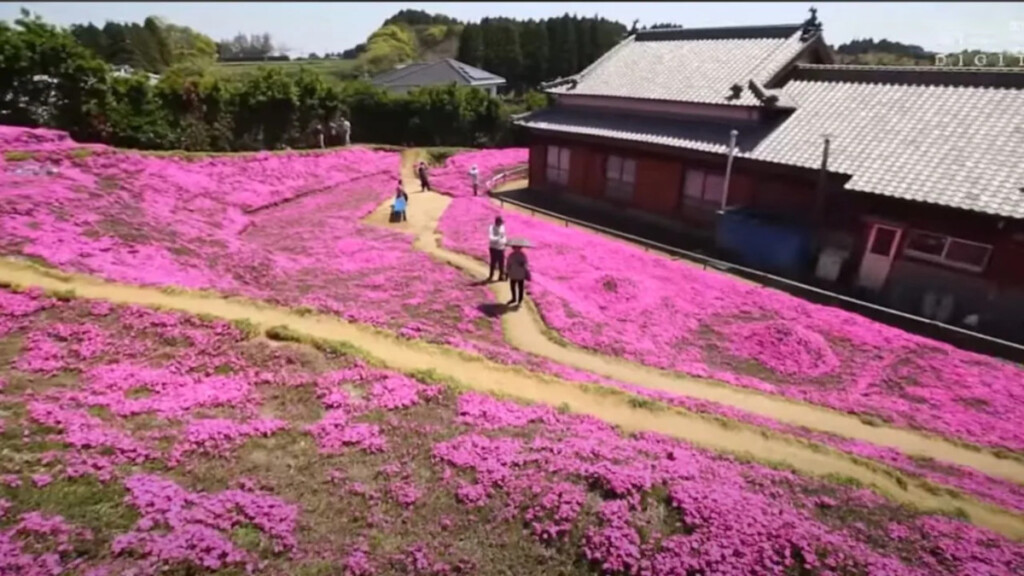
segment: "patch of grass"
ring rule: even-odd
[[[628,401],[629,405],[634,408],[655,411],[659,411],[665,408],[662,403],[652,399],[639,396],[631,396]]]
[[[335,563],[327,561],[314,561],[300,566],[299,566],[294,574],[297,576],[334,576],[338,574],[338,569]]]
[[[865,485],[858,479],[850,476],[834,473],[830,473],[822,477],[827,481],[833,483],[847,486],[858,489],[865,488]]]
[[[126,492],[118,483],[103,484],[89,477],[74,479],[58,479],[43,488],[37,488],[29,482],[25,482],[18,488],[5,487],[0,488],[0,494],[12,503],[14,513],[37,511],[59,515],[73,523],[87,527],[98,533],[105,534],[113,534],[129,530],[135,523],[138,517],[135,511],[124,503]]]
[[[231,325],[239,331],[249,339],[255,338],[260,335],[261,331],[258,325],[252,322],[251,320],[242,318],[244,319],[235,319],[230,321]]]
[[[880,417],[870,414],[858,414],[858,418],[863,424],[874,427],[883,427],[887,425],[886,421]]]
[[[255,552],[259,550],[263,544],[263,536],[260,530],[249,524],[245,524],[235,528],[230,535],[231,541],[241,548],[251,552]]]
[[[445,163],[447,159],[461,152],[471,150],[467,148],[455,147],[433,147],[429,148],[425,148],[424,150],[427,162],[433,166],[441,166]]]
[[[187,292],[186,289],[178,286],[170,285],[160,287],[160,291],[163,293],[172,295],[183,294]]]
[[[26,151],[20,151],[13,150],[4,152],[4,157],[6,161],[11,162],[18,162],[31,160],[35,157],[34,153]]]
[[[462,392],[470,389],[453,377],[439,372],[434,369],[420,369],[407,372],[409,376],[425,384],[432,385],[440,385],[456,392]]]
[[[73,159],[83,159],[88,157],[92,155],[93,151],[91,149],[83,147],[79,147],[71,150],[68,154],[69,157]]]
[[[74,289],[47,289],[44,293],[49,297],[56,299],[63,302],[69,302],[76,299],[77,295]]]
[[[288,342],[307,343],[308,339],[303,335],[289,327],[284,325],[278,325],[267,328],[264,333],[268,339],[281,342]]]

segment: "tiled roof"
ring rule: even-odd
[[[823,134],[831,135],[829,171],[849,175],[848,189],[1015,218],[1024,218],[1024,163],[1018,158],[1024,147],[1024,89],[1003,86],[1024,86],[1024,72],[999,72],[997,87],[976,86],[980,74],[993,74],[990,70],[978,71],[920,70],[882,71],[889,81],[880,84],[878,68],[868,67],[798,66],[791,79],[779,90],[797,107],[788,117],[772,126],[753,128],[737,126],[741,134],[738,156],[813,169],[820,166]],[[572,134],[583,134],[725,154],[730,126],[660,119],[628,118],[620,114],[580,113],[561,105],[529,115],[517,123],[532,128]]]
[[[548,91],[555,94],[570,94],[747,106],[760,106],[761,102],[745,88],[750,80],[764,85],[784,67],[816,37],[804,38],[802,24],[775,26],[655,30],[641,32],[626,39],[582,72],[568,80],[576,81],[553,86]],[[732,85],[739,83],[744,88],[739,98],[729,99]]]
[[[666,120],[661,118],[609,112],[604,113],[557,106],[532,113],[517,123],[532,129],[616,139],[715,153],[728,153],[729,131],[734,127],[728,124],[696,120]],[[756,131],[742,130],[738,136],[737,147],[740,152],[750,152],[770,132],[770,128],[762,128]]]
[[[453,59],[444,59],[430,63],[415,63],[396,69],[385,72],[373,78],[371,83],[386,88],[408,88],[431,85],[446,84],[453,82],[462,85],[492,85],[505,83],[505,79],[501,77]]]

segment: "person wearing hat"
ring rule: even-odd
[[[518,307],[522,304],[525,294],[525,283],[531,278],[526,255],[522,248],[522,244],[516,243],[512,245],[512,251],[507,260],[507,275],[510,284],[511,300],[506,304]]]
[[[487,282],[493,282],[495,270],[499,275],[499,281],[504,281],[506,277],[504,263],[505,258],[504,253],[507,242],[506,230],[501,216],[497,216],[488,231],[489,239],[490,270]]]

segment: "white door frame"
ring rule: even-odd
[[[888,222],[870,221],[871,230],[863,254],[857,277],[857,286],[876,292],[884,287],[901,241],[904,231],[902,226]],[[895,231],[895,236],[887,253],[883,254],[873,253],[872,248],[880,229]]]

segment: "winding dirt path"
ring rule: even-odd
[[[536,309],[529,300],[521,311],[505,314],[502,318],[504,336],[509,344],[525,352],[622,382],[726,405],[783,422],[899,450],[909,455],[925,456],[938,460],[970,467],[993,476],[1024,484],[1024,462],[998,457],[987,451],[962,446],[938,437],[907,429],[868,425],[855,416],[815,405],[674,373],[552,341],[548,336],[548,330]],[[452,199],[441,194],[412,192],[407,222],[397,228],[415,236],[415,247],[478,278],[485,279],[488,270],[487,264],[471,257],[441,248],[437,224]],[[419,184],[413,173],[413,165],[420,157],[421,151],[408,150],[403,157],[403,177],[407,190],[419,190]],[[386,225],[390,201],[366,218],[368,223]],[[511,294],[506,283],[497,283],[489,286],[498,303],[506,302]]]
[[[87,276],[57,272],[21,260],[0,258],[0,281],[23,287],[33,286],[49,290],[74,290],[74,296],[202,314],[229,320],[247,320],[261,327],[284,326],[308,337],[352,343],[373,360],[405,372],[431,371],[454,379],[468,388],[554,406],[566,406],[573,412],[590,415],[629,431],[651,431],[684,440],[704,448],[744,456],[763,461],[784,463],[798,471],[811,476],[840,476],[854,478],[894,500],[925,510],[965,512],[970,521],[1014,539],[1024,541],[1024,516],[966,496],[956,496],[918,479],[908,478],[893,469],[822,446],[744,425],[675,409],[651,410],[632,407],[629,395],[581,385],[514,367],[509,367],[447,347],[404,339],[369,327],[351,324],[332,316],[299,314],[290,310],[258,302],[203,293],[168,293],[157,288],[123,285]],[[422,210],[429,205],[439,208],[447,201],[415,197],[410,204]],[[415,220],[410,220],[410,229],[416,226]]]

